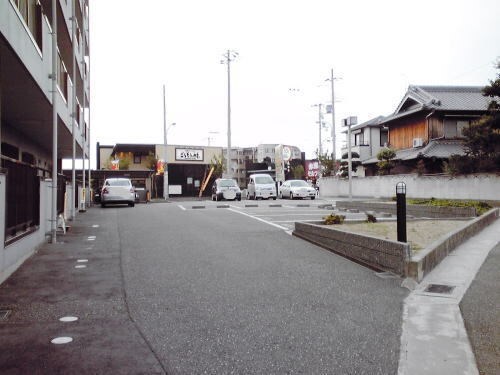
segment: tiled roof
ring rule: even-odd
[[[429,103],[424,103],[431,108],[441,110],[486,111],[491,100],[489,97],[483,96],[482,91],[483,87],[475,86],[410,86],[421,90],[436,100]]]
[[[419,158],[431,158],[446,159],[453,155],[465,155],[465,151],[462,140],[433,140],[423,147],[397,150],[395,160],[413,160]],[[379,160],[375,157],[362,162],[362,164],[370,164],[377,163]]]

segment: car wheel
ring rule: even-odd
[[[312,198],[311,196],[311,200],[314,200],[315,199],[314,195]]]
[[[293,194],[294,193],[290,192],[290,199],[293,200],[294,199]]]
[[[128,202],[129,207],[134,207],[135,205],[135,203],[134,202],[130,202],[129,204]]]
[[[276,197],[272,197],[273,200],[276,200]]]
[[[105,208],[105,203],[101,203],[101,208]]]

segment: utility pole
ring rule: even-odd
[[[318,145],[318,162],[322,153],[322,133],[321,135],[322,129],[322,104],[315,104],[311,106],[314,107],[318,107],[318,129],[319,135],[318,133],[319,138]]]
[[[169,197],[168,186],[168,175],[167,152],[167,136],[166,113],[166,100],[165,85],[163,85],[163,109],[164,131],[164,175],[163,196],[166,201]]]
[[[335,107],[334,80],[333,69],[331,69],[331,75],[330,79],[331,83],[331,100],[332,128],[331,132],[332,140],[332,160],[335,167],[336,155],[336,142],[335,121]]]
[[[221,60],[221,64],[227,64],[227,116],[228,127],[227,132],[227,143],[226,166],[226,173],[229,179],[233,176],[230,173],[230,166],[231,144],[231,96],[230,73],[230,67],[231,61],[235,60],[238,55],[238,52],[228,49],[226,53],[223,56],[225,60]]]
[[[336,141],[335,120],[335,100],[334,81],[342,78],[337,77],[334,77],[333,69],[332,67],[330,78],[328,78],[324,81],[330,81],[331,85],[331,104],[332,126],[331,134],[332,142],[332,159],[335,164],[336,158]]]
[[[75,212],[75,196],[77,197],[76,202],[80,202],[76,185],[76,169],[75,165],[76,155],[76,146],[75,131],[76,129],[75,124],[77,120],[76,108],[76,50],[75,52],[76,44],[76,19],[75,2],[76,0],[71,1],[72,14],[71,19],[72,37],[72,68],[73,72],[72,77],[72,101],[71,115],[72,147],[72,191],[73,199],[71,199],[71,220],[74,220],[76,215]]]
[[[318,104],[318,117],[319,135],[319,149],[318,147],[319,156],[323,155],[322,154],[322,138],[321,134],[322,130],[322,114],[321,112],[322,104]]]

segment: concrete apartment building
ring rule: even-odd
[[[1,143],[0,188],[0,283],[6,278],[47,239],[47,234],[55,236],[55,219],[52,178],[57,182],[57,214],[75,212],[76,200],[72,192],[72,183],[65,180],[61,174],[62,159],[75,157],[81,159],[84,152],[88,156],[89,129],[84,119],[89,107],[89,13],[88,0],[1,0],[0,5],[0,139]],[[58,176],[53,176],[55,163]],[[52,145],[57,145],[55,154]],[[55,42],[57,50],[53,55]],[[56,91],[52,89],[55,80]]]

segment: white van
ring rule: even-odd
[[[275,182],[270,175],[266,174],[253,174],[249,176],[249,181],[247,187],[247,191],[246,198],[255,200],[260,198],[263,199],[267,199],[271,198],[276,201],[277,194]]]

